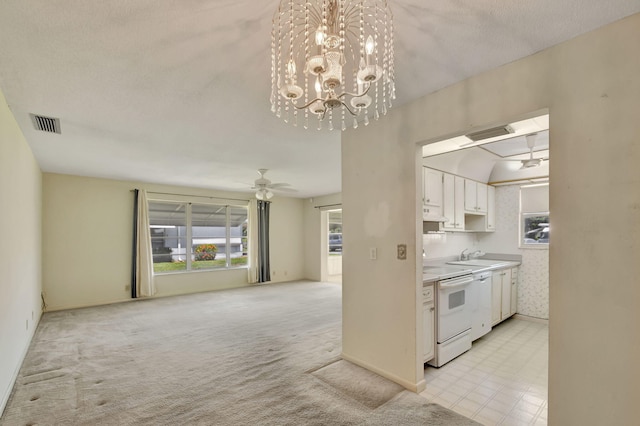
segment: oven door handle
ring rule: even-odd
[[[473,282],[473,278],[471,277],[466,277],[464,278],[459,279],[455,279],[448,281],[441,281],[440,284],[440,288],[447,289],[459,287],[466,286]]]

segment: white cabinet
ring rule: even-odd
[[[469,213],[465,208],[466,217],[465,218],[465,228],[467,231],[488,232],[493,232],[496,228],[495,217],[496,219],[495,204],[495,187],[471,181],[476,184],[475,189],[476,199],[478,199],[478,189],[480,188],[480,193],[484,194],[486,189],[486,206],[479,206],[486,209],[486,215],[479,210],[477,210],[473,213]],[[465,199],[469,194],[466,190],[474,185],[466,185],[468,179],[465,183]]]
[[[492,326],[510,317],[516,313],[517,309],[517,295],[518,269],[516,266],[515,268],[505,269],[494,271],[492,275]]]
[[[467,179],[465,179],[465,188],[464,209],[467,214],[487,214],[487,185],[482,183]]]
[[[443,223],[442,230],[457,230],[461,231],[465,230],[464,201],[464,178],[446,173],[443,174],[443,216],[448,220]]]
[[[434,358],[435,354],[435,319],[434,294],[434,284],[423,286],[423,361],[426,362]]]
[[[511,268],[511,287],[510,296],[511,300],[510,307],[510,316],[517,313],[517,304],[518,284],[519,268]]]
[[[443,188],[443,172],[423,167],[423,205],[442,206]]]
[[[442,216],[443,186],[443,173],[439,171],[423,167],[423,220],[439,220]]]
[[[502,271],[494,271],[492,275],[492,311],[491,322],[492,326],[495,325],[501,321],[502,293],[502,279],[501,275]]]
[[[495,218],[496,220],[495,191],[495,187],[488,184],[487,189],[487,205],[486,228],[487,231],[495,231],[496,227]]]

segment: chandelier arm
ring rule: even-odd
[[[370,89],[371,85],[370,83],[367,83],[367,87],[365,91],[361,94],[356,94],[348,92],[345,92],[341,94],[337,97],[339,99],[347,95],[354,97],[361,97],[366,95]]]
[[[320,98],[316,98],[310,101],[306,104],[302,106],[297,106],[292,99],[290,101],[293,107],[300,110],[308,108],[311,105],[317,101],[324,101],[324,99]]]
[[[344,107],[348,110],[351,115],[355,117],[359,115],[358,114],[353,112],[346,103],[342,101],[343,102],[341,102]]]

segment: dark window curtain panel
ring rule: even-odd
[[[138,199],[139,191],[138,189],[134,189],[133,227],[132,254],[132,264],[131,287],[131,298],[137,298],[137,255],[138,219]]]
[[[267,282],[271,280],[270,275],[269,244],[269,220],[270,202],[266,201],[258,200],[257,204],[258,210],[258,242],[259,246],[258,253],[258,282]]]

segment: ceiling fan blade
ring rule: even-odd
[[[287,183],[272,183],[268,185],[271,188],[278,188],[291,186],[291,184]]]
[[[269,188],[275,191],[284,192],[298,192],[298,191],[292,188],[284,187],[279,187],[275,188],[271,187]]]

